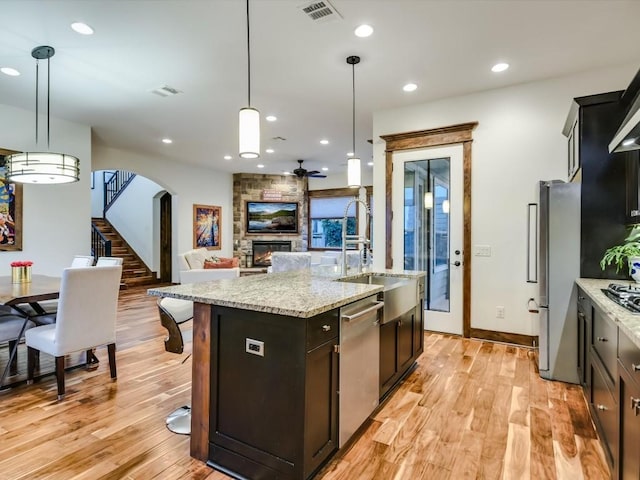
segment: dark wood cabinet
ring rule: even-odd
[[[380,400],[384,399],[395,385],[401,380],[423,352],[424,348],[424,280],[422,279],[418,282],[417,291],[418,299],[416,308],[409,311],[392,321],[380,326]]]
[[[627,272],[615,273],[615,267],[602,271],[599,263],[606,249],[621,242],[626,235],[625,225],[626,221],[625,164],[624,157],[617,153],[609,154],[608,146],[624,116],[625,107],[620,100],[623,91],[574,98],[563,131],[568,141],[568,180],[581,183],[581,213],[580,278],[598,278],[621,279],[627,278]]]
[[[625,212],[627,224],[633,224],[640,223],[640,149],[622,153],[625,157],[626,177],[626,207]]]
[[[579,381],[586,393],[590,384],[590,340],[592,336],[592,306],[590,300],[582,289],[578,288],[577,320],[578,332],[578,357],[577,361]]]
[[[308,319],[214,306],[211,315],[211,371],[209,443],[209,464],[223,471],[231,471],[248,478],[276,478],[296,480],[309,478],[337,448],[338,416],[338,375],[339,313],[337,309]]]
[[[613,478],[619,480],[640,480],[640,348],[627,335],[620,326],[594,304],[581,288],[578,288],[578,325],[589,342],[584,343],[591,350],[582,351],[579,344],[579,365],[585,365],[588,369],[581,378],[594,422],[611,469]],[[581,345],[585,341],[579,333]],[[592,318],[588,313],[592,310]]]
[[[640,387],[631,374],[620,361],[619,366],[619,382],[618,380],[620,437],[619,462],[618,469],[619,473],[618,477],[622,480],[633,479],[635,480],[640,479]]]

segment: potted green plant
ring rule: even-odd
[[[602,270],[605,270],[607,266],[612,264],[616,266],[616,274],[627,264],[631,276],[636,282],[640,282],[640,224],[636,224],[631,227],[629,235],[624,240],[622,244],[611,247],[607,249],[600,263]]]

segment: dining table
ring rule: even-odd
[[[9,306],[24,316],[24,321],[18,338],[10,352],[8,361],[4,369],[0,382],[0,387],[3,386],[9,372],[10,366],[17,353],[19,341],[23,336],[30,318],[34,312],[38,315],[46,313],[42,307],[38,302],[55,299],[59,297],[61,278],[37,274],[33,274],[30,282],[16,283],[12,283],[12,275],[4,276],[0,276],[0,305],[4,305]],[[30,305],[31,309],[27,309],[26,305]]]

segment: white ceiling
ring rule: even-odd
[[[342,17],[330,22],[311,21],[299,8],[305,0],[251,0],[252,103],[262,114],[262,149],[275,148],[275,154],[263,153],[259,161],[237,158],[237,113],[247,103],[246,10],[245,0],[0,0],[0,66],[12,66],[23,73],[16,78],[0,74],[0,103],[34,110],[35,61],[29,52],[38,45],[52,45],[57,51],[51,62],[51,115],[92,126],[94,143],[232,172],[278,173],[295,168],[300,157],[308,169],[330,168],[328,174],[343,175],[347,152],[351,150],[352,71],[345,61],[348,55],[359,55],[363,60],[356,68],[356,151],[365,161],[371,159],[372,112],[379,110],[564,75],[592,69],[635,62],[640,66],[640,1],[450,0],[330,0]],[[82,36],[69,29],[72,21],[82,21],[95,28],[94,36]],[[179,96],[163,98],[149,92],[165,84],[183,91]],[[370,38],[357,38],[352,31],[363,22],[376,29]],[[502,74],[491,73],[490,66],[499,61],[507,61],[512,67]],[[408,94],[400,88],[409,81],[419,84],[418,91]],[[270,123],[263,119],[268,114],[278,115],[278,122]],[[163,136],[174,139],[172,146],[161,143]],[[330,145],[319,145],[322,138],[330,139]],[[263,170],[256,169],[256,163],[266,164]],[[227,154],[234,156],[230,162],[222,158]],[[55,129],[50,136],[55,148]]]

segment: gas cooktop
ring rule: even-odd
[[[621,306],[633,313],[640,314],[640,287],[629,285],[610,283],[607,289],[602,289],[602,292],[609,298]]]

